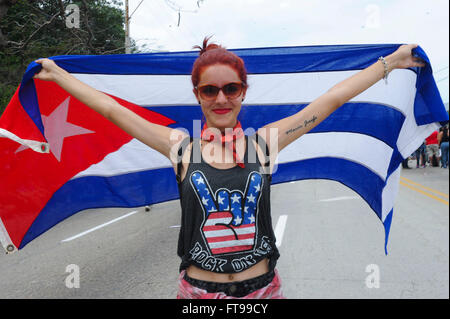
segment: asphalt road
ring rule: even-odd
[[[423,169],[403,170],[392,223],[387,257],[384,252],[384,227],[366,203],[351,190],[336,182],[321,180],[309,180],[272,186],[272,213],[281,255],[277,266],[282,280],[284,294],[288,298],[376,298],[449,298],[449,170],[429,167]],[[143,208],[131,209],[116,208],[87,210],[74,215],[51,229],[14,254],[0,254],[0,298],[172,298],[176,297],[179,259],[176,253],[180,219],[180,209],[178,200],[154,205],[148,213]]]

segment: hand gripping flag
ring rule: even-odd
[[[31,79],[41,66],[32,62],[24,74],[22,82],[0,119],[0,239],[7,252],[19,249],[56,224],[77,212],[89,208],[112,207],[136,207],[176,199],[179,195],[172,166],[168,159],[131,137],[74,98],[54,83]],[[384,225],[386,247],[399,181],[401,162],[420,146],[424,139],[449,119],[433,78],[430,62],[420,46],[413,53],[427,62],[427,67],[391,71],[388,84],[381,81],[346,103],[315,128],[288,146],[279,154],[273,183],[307,179],[327,179],[340,182],[358,193],[368,204]],[[249,89],[239,119],[244,129],[255,129],[298,112],[334,85],[396,50],[400,46],[395,44],[377,45],[340,45],[247,49],[233,50],[245,60],[249,76]],[[85,83],[107,94],[149,121],[174,128],[184,128],[193,136],[201,131],[201,109],[193,95],[190,74],[197,52],[95,56],[58,56],[52,58],[57,64]],[[226,198],[232,203],[232,190],[211,198],[210,227],[218,224],[212,219],[219,218],[228,221],[231,235],[244,246],[254,237],[243,235],[245,226],[251,230],[252,220],[241,220],[223,207],[219,199]]]

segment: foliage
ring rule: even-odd
[[[65,0],[0,0],[0,7],[7,7],[7,12],[0,13],[0,114],[1,114],[18,86],[29,63],[39,58],[60,55],[120,54],[125,53],[124,44],[125,37],[123,4],[116,0],[75,0],[71,1]],[[69,4],[76,4],[79,9],[79,28],[75,27],[71,28],[67,27],[66,22],[74,11],[65,10]]]

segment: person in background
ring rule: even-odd
[[[425,168],[426,162],[426,147],[425,140],[422,144],[415,152],[416,159],[417,163],[416,168],[422,167],[420,168]],[[420,159],[422,159],[421,163],[423,163],[420,166]]]
[[[438,164],[440,160],[439,151],[439,147],[437,138],[438,134],[438,131],[436,130],[428,137],[426,139],[426,148],[427,154],[430,162],[434,167],[433,162],[433,156],[435,156]]]
[[[411,169],[408,165],[409,157],[408,157],[402,161],[402,167],[406,169]]]
[[[442,165],[443,169],[448,167],[449,153],[449,129],[448,125],[444,127],[443,127],[441,131],[439,133],[437,138],[440,146],[441,152],[441,157]]]

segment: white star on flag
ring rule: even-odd
[[[64,138],[74,136],[85,134],[96,133],[81,127],[67,122],[68,111],[69,107],[70,96],[68,96],[49,116],[41,115],[44,128],[45,136],[48,141],[51,152],[60,163]],[[22,151],[29,147],[22,145],[17,149],[15,153]]]

